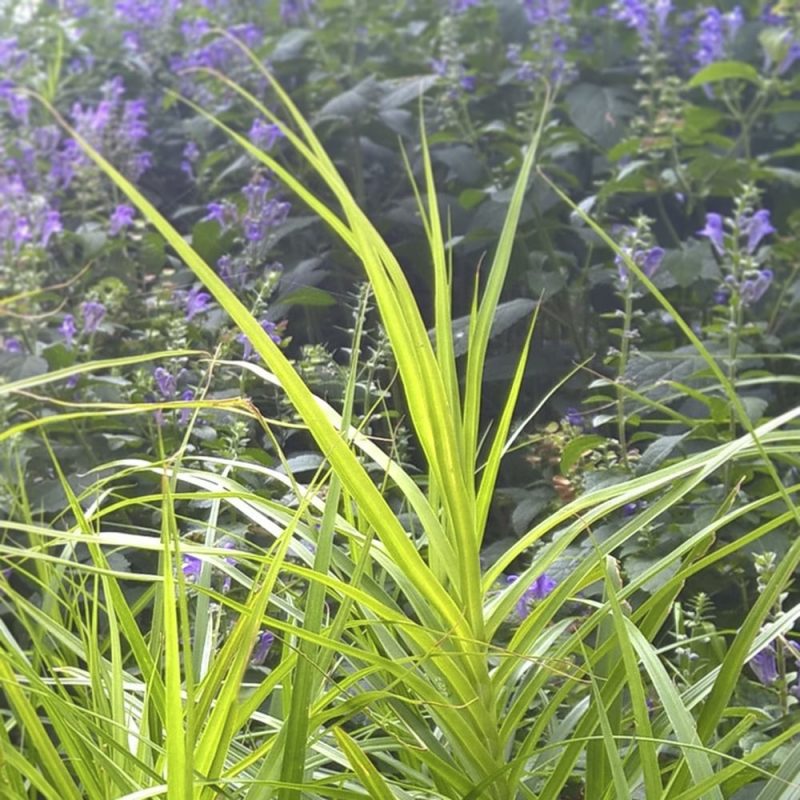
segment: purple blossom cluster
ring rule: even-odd
[[[777,659],[777,650],[775,644],[771,643],[756,653],[748,663],[759,682],[767,686],[771,686],[778,682],[780,678]],[[786,641],[777,645],[783,648],[789,658],[795,660],[796,678],[794,685],[789,688],[789,693],[800,700],[800,645],[793,641]]]
[[[517,602],[516,607],[516,616],[521,620],[526,618],[530,612],[533,604],[546,598],[555,588],[558,583],[545,573],[541,573],[523,593]],[[507,583],[511,584],[519,580],[519,576],[510,574],[507,578]]]
[[[255,119],[248,133],[248,137],[253,145],[265,151],[271,150],[274,145],[283,135],[282,131],[278,125],[266,122],[259,117]]]
[[[117,235],[132,225],[135,217],[135,210],[130,206],[126,204],[116,206],[109,219],[109,233],[112,237]]]
[[[743,11],[737,5],[733,10],[727,13],[723,13],[715,7],[708,7],[704,12],[697,29],[696,49],[693,60],[700,66],[705,66],[723,58],[728,54],[730,47],[744,21]]]
[[[179,0],[115,0],[114,11],[117,18],[136,28],[155,28],[165,26],[173,16],[180,4]]]
[[[465,13],[469,9],[480,5],[481,0],[451,0],[451,12],[457,15]]]
[[[173,71],[178,71],[201,68],[218,70],[227,74],[234,64],[246,64],[246,58],[237,45],[225,36],[217,36],[207,41],[205,41],[213,26],[204,18],[184,22],[181,26],[181,31],[187,44],[193,48],[184,56],[174,56],[169,63]],[[250,48],[256,48],[263,39],[263,32],[259,27],[251,23],[244,23],[228,27],[227,32]]]
[[[715,300],[719,304],[728,300],[732,293],[737,293],[743,306],[750,306],[758,302],[765,294],[773,281],[774,275],[771,269],[752,266],[753,259],[764,238],[776,231],[771,223],[769,210],[761,209],[754,212],[746,212],[732,219],[713,212],[707,214],[704,227],[697,234],[708,239],[719,258],[737,258],[740,251],[749,259],[750,266],[739,281],[732,273],[725,278],[725,285],[718,290]],[[726,234],[726,226],[730,232]]]
[[[274,343],[279,345],[282,341],[278,325],[270,320],[264,319],[259,322],[262,329]],[[237,341],[243,344],[243,349],[242,360],[250,360],[254,352],[252,344],[244,333],[237,334]]]
[[[31,245],[46,248],[52,237],[63,230],[60,212],[40,196],[30,196],[19,174],[0,175],[0,243],[6,243],[15,257],[24,246]]]
[[[256,172],[250,182],[241,190],[247,204],[242,214],[236,205],[230,201],[211,202],[207,206],[207,213],[203,220],[215,220],[224,231],[241,225],[245,241],[252,244],[262,242],[270,230],[285,222],[291,209],[291,203],[277,199],[274,195],[274,184],[262,173]]]
[[[613,18],[623,23],[628,27],[636,32],[644,45],[649,46],[654,42],[664,37],[667,31],[668,18],[673,8],[672,0],[617,0],[612,7]]]
[[[182,559],[182,573],[185,580],[190,583],[195,583],[199,580],[202,570],[203,561],[198,557],[189,554],[185,554]],[[222,590],[224,594],[230,591],[232,581],[230,576],[226,574],[222,583]],[[226,538],[217,545],[228,550],[235,549],[235,543]],[[236,564],[236,559],[231,556],[225,556],[223,559],[224,563],[233,566]]]
[[[190,141],[184,147],[182,153],[182,159],[180,167],[182,172],[192,181],[196,180],[195,166],[200,157],[200,152],[199,148],[195,142]]]
[[[476,87],[476,79],[474,75],[468,74],[466,66],[462,63],[450,60],[446,58],[437,58],[431,60],[431,68],[434,74],[447,80],[451,85],[449,92],[449,96],[453,98],[457,97],[461,92],[473,92]]]
[[[74,104],[71,113],[73,125],[77,131],[89,144],[112,160],[134,180],[138,180],[152,165],[152,153],[142,146],[149,135],[146,105],[144,99],[124,100],[125,88],[121,77],[114,77],[102,86],[102,99],[95,105]],[[76,143],[70,141],[65,146],[65,162],[62,166],[62,180],[64,187],[68,186],[76,169],[88,165],[89,160]]]
[[[525,83],[530,83],[540,78],[555,82],[563,82],[572,78],[576,73],[574,65],[567,59],[568,51],[576,36],[571,20],[570,0],[523,0],[523,10],[530,27],[528,48],[518,44],[510,44],[506,52],[507,61],[515,68],[517,79]]]
[[[632,260],[641,270],[647,278],[652,278],[661,266],[665,253],[663,248],[657,246],[646,249],[634,249],[626,247],[622,248],[623,253]],[[615,259],[615,264],[617,265],[620,284],[623,286],[627,285],[629,274],[628,269],[622,256],[618,255]]]
[[[291,209],[291,203],[279,200],[273,196],[274,184],[262,173],[256,173],[251,181],[241,190],[247,201],[246,211],[242,218],[242,223],[245,239],[249,242],[261,242],[270,230],[285,222]]]
[[[179,383],[182,379],[183,371],[177,376],[162,367],[157,367],[153,373],[153,378],[157,392],[161,400],[168,401],[179,399],[186,402],[193,400],[195,396],[194,391],[187,387],[178,395]],[[184,427],[190,418],[190,408],[182,408],[178,415],[178,424]],[[163,411],[159,408],[155,413],[156,422],[160,427],[164,422]],[[191,556],[184,556],[184,575],[186,576],[187,563],[185,559],[191,559]],[[189,562],[191,567],[194,562]],[[199,563],[200,559],[194,559]]]
[[[83,324],[82,333],[91,335],[96,332],[106,315],[107,310],[103,303],[93,300],[83,301],[80,308],[83,320]]]
[[[274,634],[267,630],[263,630],[257,636],[253,649],[250,662],[252,666],[259,666],[264,663],[274,642]]]
[[[211,300],[211,295],[200,287],[192,287],[185,295],[184,301],[185,307],[185,317],[186,321],[191,321],[196,315],[206,311]]]
[[[774,228],[771,223],[769,210],[760,209],[754,213],[741,215],[737,220],[727,220],[732,231],[738,231],[739,235],[746,238],[745,248],[748,254],[753,255],[765,237],[775,232]],[[726,221],[719,213],[707,213],[704,228],[698,231],[698,235],[709,239],[714,249],[720,257],[724,256],[733,244],[733,233],[730,240],[726,243],[725,225]]]
[[[298,24],[301,20],[312,12],[316,4],[315,0],[281,0],[279,8],[280,17],[285,24],[290,25]]]

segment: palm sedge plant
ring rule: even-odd
[[[435,299],[433,342],[398,261],[353,197],[312,129],[277,82],[252,55],[288,115],[284,122],[241,87],[222,79],[276,125],[336,201],[328,204],[274,158],[216,119],[209,117],[319,215],[362,263],[391,346],[409,417],[428,471],[421,482],[352,422],[361,326],[356,329],[348,392],[339,412],[314,395],[248,309],[141,193],[72,130],[77,142],[175,250],[250,341],[264,364],[226,361],[226,368],[247,371],[283,392],[324,455],[324,463],[308,483],[297,482],[289,470],[188,452],[185,446],[154,461],[128,460],[99,466],[94,486],[75,495],[52,457],[68,500],[61,526],[38,524],[20,485],[18,506],[3,524],[16,540],[0,552],[38,593],[35,599],[2,579],[3,602],[15,612],[17,628],[0,623],[0,677],[7,713],[0,729],[0,795],[10,798],[247,798],[534,798],[556,800],[577,782],[585,798],[727,798],[741,786],[760,780],[759,800],[795,797],[800,788],[800,758],[791,759],[773,776],[759,764],[800,733],[800,722],[739,758],[736,743],[757,723],[757,715],[728,708],[745,661],[793,626],[800,608],[771,614],[800,560],[800,538],[790,548],[731,641],[721,664],[690,686],[675,681],[656,639],[687,579],[772,530],[800,521],[792,498],[800,486],[783,487],[771,462],[796,452],[800,436],[793,424],[800,408],[753,428],[720,367],[633,261],[625,262],[685,330],[735,405],[746,434],[679,463],[578,497],[525,534],[484,569],[479,557],[501,462],[514,437],[513,421],[533,326],[523,347],[501,413],[487,433],[480,428],[484,362],[522,208],[548,112],[547,102],[524,158],[483,290],[474,293],[463,372],[456,361],[451,303],[452,279],[424,128],[420,139],[424,184],[415,191],[430,247]],[[622,582],[613,553],[712,476],[736,460],[758,460],[775,480],[775,491],[742,508],[731,497],[712,521],[634,580]],[[83,416],[151,414],[154,404],[55,409],[0,432],[0,441],[70,422]],[[588,544],[573,570],[520,621],[512,613],[526,591],[577,540]],[[271,534],[270,546],[220,548],[216,531],[222,509],[232,511]],[[712,551],[716,533],[752,510],[778,500],[786,510],[733,543]],[[250,416],[270,434],[281,421],[264,419],[245,398],[222,402],[203,398],[162,408],[190,408],[195,416],[219,411]],[[157,510],[161,529],[139,535],[113,528],[114,513],[139,509]],[[250,669],[253,646],[266,628],[280,640],[280,656],[270,672]],[[182,503],[204,501],[204,541],[191,543],[179,536]],[[255,494],[237,477],[247,473],[285,487],[298,501],[292,508]],[[591,532],[600,522],[644,497],[651,502],[600,543]],[[112,557],[117,550],[156,553],[157,572],[122,572]],[[3,396],[41,388],[76,372],[73,368],[0,386]],[[147,495],[120,498],[114,486],[134,476],[153,476],[155,488]],[[629,601],[650,578],[663,572],[672,576],[633,609]],[[201,560],[204,568],[190,593],[180,564],[187,555]],[[513,583],[504,580],[511,564],[536,547],[537,556]],[[212,570],[223,571],[240,589],[227,595],[214,588]],[[80,365],[87,372],[127,365],[132,358]],[[598,582],[604,587],[601,601],[581,600],[581,591]],[[191,353],[212,371],[223,363],[218,354]],[[398,507],[414,516],[414,531],[402,525]],[[132,581],[142,586],[134,602],[126,590]],[[177,355],[154,352],[140,360]]]

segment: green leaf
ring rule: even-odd
[[[580,459],[584,455],[607,441],[604,436],[597,434],[582,434],[573,439],[564,447],[560,463],[561,474],[566,475],[571,469]]]
[[[379,102],[379,108],[384,111],[397,108],[417,99],[429,88],[440,80],[439,76],[429,74],[408,78],[398,79],[383,82],[380,86],[388,92]]]
[[[636,99],[634,94],[626,88],[585,83],[579,83],[568,91],[565,98],[568,113],[575,126],[588,137],[604,148],[610,148],[621,140],[625,134],[628,121],[636,111]]]
[[[761,83],[761,76],[753,66],[744,62],[732,60],[728,61],[720,61],[712,63],[698,71],[687,83],[688,88],[695,88],[706,84],[720,82],[726,80],[744,80],[756,84]]]

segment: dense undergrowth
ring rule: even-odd
[[[798,241],[800,8],[790,2],[705,8],[669,0],[530,0],[219,2],[62,1],[0,4],[0,460],[0,798],[520,798],[789,800],[800,796],[800,599],[792,581],[800,560],[797,398]]]

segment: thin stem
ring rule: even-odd
[[[633,277],[629,274],[626,281],[624,299],[623,326],[621,337],[620,355],[618,364],[617,391],[617,422],[618,438],[621,454],[622,463],[626,469],[630,467],[628,456],[625,409],[625,393],[622,384],[630,353],[630,343],[632,334],[633,298]]]

